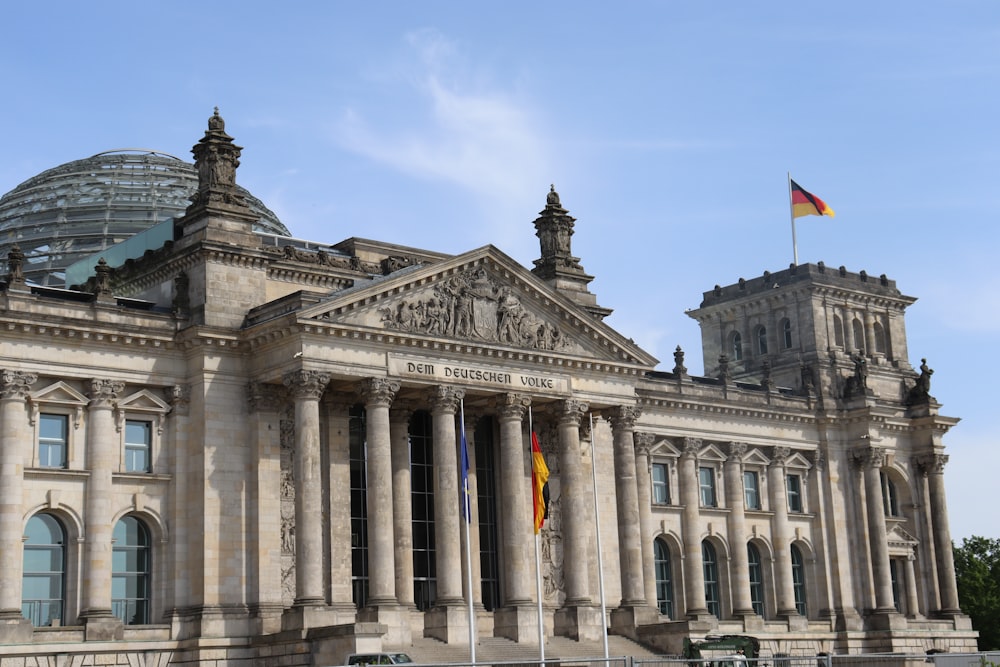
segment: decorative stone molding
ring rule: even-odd
[[[369,407],[389,407],[399,390],[400,386],[400,382],[384,378],[367,378],[359,383],[358,392]]]
[[[696,458],[702,448],[702,440],[699,438],[685,437],[683,441],[682,457],[687,457]]]
[[[37,374],[19,371],[4,370],[0,372],[0,400],[26,400],[29,396],[30,386],[34,384],[37,380]]]
[[[852,452],[852,457],[856,465],[860,468],[871,468],[878,469],[883,467],[886,463],[887,453],[885,448],[870,446],[856,448]]]
[[[948,464],[949,456],[945,454],[932,453],[918,456],[916,459],[921,472],[925,475],[934,474],[943,474],[945,465]]]
[[[771,465],[775,466],[784,467],[791,455],[791,450],[789,447],[779,446],[774,448],[772,458]]]
[[[628,431],[633,430],[638,417],[642,415],[642,409],[635,406],[615,406],[609,412],[607,416],[614,432],[623,431]]]
[[[260,382],[252,381],[247,384],[248,404],[250,412],[278,412],[284,407],[290,393],[286,387]]]
[[[189,411],[191,394],[191,388],[187,385],[174,385],[163,389],[163,395],[168,404],[170,404],[174,413],[181,415],[187,415]]]
[[[728,447],[729,459],[736,462],[741,463],[748,449],[748,445],[746,443],[736,442],[731,442]]]
[[[92,379],[90,382],[90,388],[87,395],[90,400],[89,407],[93,408],[98,407],[113,407],[120,393],[124,390],[125,384],[124,382],[107,379]]]
[[[581,425],[584,415],[589,411],[589,404],[575,399],[569,399],[561,401],[557,404],[558,420],[560,424],[570,424],[578,427]]]
[[[506,393],[498,396],[495,400],[495,407],[499,420],[522,420],[528,408],[531,404],[531,397],[523,394],[511,393]]]
[[[650,456],[652,447],[655,441],[656,436],[654,434],[646,432],[633,432],[633,439],[636,453],[648,457]]]
[[[431,406],[434,413],[440,411],[449,414],[455,414],[458,410],[460,401],[464,398],[465,393],[464,389],[442,385],[438,385],[428,390],[426,394],[427,399]]]

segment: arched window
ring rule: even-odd
[[[763,617],[765,613],[763,572],[761,556],[759,551],[755,545],[748,543],[747,545],[751,602],[752,607],[756,615]]]
[[[834,339],[834,343],[836,347],[844,348],[844,334],[843,323],[841,319],[838,315],[834,315],[833,319]]]
[[[781,321],[782,345],[783,349],[788,349],[792,348],[792,327],[789,319],[786,318]]]
[[[854,319],[852,322],[852,326],[855,349],[861,352],[865,352],[866,350],[863,326],[859,319]]]
[[[874,338],[875,353],[887,354],[887,348],[885,330],[880,322],[876,321],[873,326]]]
[[[660,613],[673,620],[673,590],[669,550],[666,544],[657,538],[654,542],[654,562],[656,581],[657,605]]]
[[[715,550],[711,543],[706,540],[702,542],[703,568],[706,604],[709,613],[710,613],[721,619],[720,592],[718,569],[718,563]]]
[[[731,345],[730,345],[732,357],[734,361],[739,361],[743,359],[743,355],[742,338],[739,332],[734,332],[731,337]]]
[[[150,582],[151,542],[148,529],[142,522],[134,517],[127,516],[118,521],[113,533],[112,578],[112,613],[126,625],[150,624]]]
[[[794,543],[791,547],[792,578],[795,606],[798,613],[803,616],[807,616],[806,597],[806,583],[803,558],[801,552]]]
[[[765,326],[759,326],[755,329],[754,338],[756,346],[756,352],[760,355],[768,354],[767,332]]]
[[[25,531],[22,585],[22,613],[35,627],[50,626],[54,620],[62,622],[64,590],[65,586],[65,532],[60,522],[53,516],[46,514],[36,514],[29,519]]]

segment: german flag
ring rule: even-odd
[[[549,476],[549,470],[544,460],[536,434],[532,430],[531,437],[531,455],[532,487],[534,518],[534,533],[538,534],[547,517],[548,493],[547,483]]]
[[[810,215],[826,216],[835,217],[834,212],[823,200],[807,191],[797,184],[794,180],[790,180],[791,194],[791,201],[793,216],[795,218]]]

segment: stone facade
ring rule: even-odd
[[[453,256],[358,239],[316,248],[263,246],[234,187],[239,154],[217,113],[194,151],[202,184],[172,243],[114,270],[103,265],[82,292],[35,287],[25,283],[16,251],[0,299],[0,662],[58,653],[139,655],[158,664],[249,664],[255,660],[339,660],[351,649],[402,648],[421,635],[460,645],[474,633],[539,643],[529,448],[531,430],[538,434],[551,473],[548,519],[540,534],[544,632],[589,641],[609,630],[675,654],[683,637],[717,633],[753,633],[773,653],[974,650],[976,636],[958,604],[943,483],[944,435],[957,420],[939,415],[926,363],[916,372],[907,361],[903,311],[912,302],[889,281],[808,264],[708,292],[694,316],[702,327],[706,377],[689,376],[679,348],[671,372],[656,371],[657,361],[609,326],[569,241],[575,225],[553,188],[535,225],[542,254],[530,271],[491,246]],[[467,559],[460,498],[460,433],[468,442],[472,559]]]

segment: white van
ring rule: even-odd
[[[380,652],[376,653],[360,653],[350,654],[347,658],[345,665],[388,665],[412,663],[414,662],[407,654],[398,652]]]

